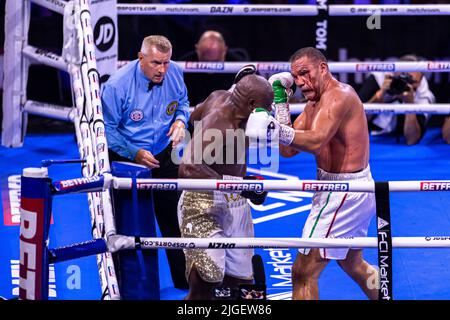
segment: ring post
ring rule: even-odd
[[[131,177],[133,181],[133,186],[131,190],[112,190],[112,199],[116,223],[117,233],[122,235],[140,237],[156,236],[156,229],[152,195],[150,190],[136,190],[136,178],[151,178],[151,173],[149,169],[141,165],[125,162],[112,162],[112,174],[117,177]],[[118,252],[113,255],[118,271],[118,278],[121,295],[124,300],[160,300],[159,284],[158,252],[155,250],[142,250],[138,246],[136,250],[126,250]]]
[[[25,168],[21,178],[21,199],[20,212],[21,216],[20,231],[20,263],[19,298],[25,300],[48,300],[49,259],[47,247],[47,243],[49,231],[52,202],[51,187],[51,182],[48,176],[47,168]]]
[[[378,262],[380,283],[378,300],[393,300],[393,294],[392,290],[393,286],[392,271],[392,235],[391,230],[389,186],[389,182],[376,182],[375,185],[376,210],[377,222],[378,250]]]

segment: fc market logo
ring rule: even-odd
[[[130,118],[131,120],[136,122],[140,121],[144,118],[144,114],[142,110],[138,109],[134,109],[130,114]]]
[[[113,46],[115,38],[116,29],[113,21],[109,16],[104,16],[99,19],[96,24],[94,28],[94,34],[95,44],[98,49],[103,52],[107,51]]]
[[[170,116],[170,115],[174,114],[174,113],[176,110],[178,106],[178,101],[174,101],[170,103],[166,108],[166,114]]]

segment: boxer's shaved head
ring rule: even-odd
[[[233,91],[232,96],[232,100],[235,104],[239,106],[244,105],[248,105],[252,100],[254,104],[254,109],[258,107],[263,108],[270,110],[270,107],[273,101],[274,94],[271,86],[267,80],[263,77],[258,75],[248,75],[241,79],[236,85]]]

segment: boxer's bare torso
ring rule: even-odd
[[[369,154],[369,138],[366,118],[362,103],[353,88],[334,79],[329,72],[315,73],[310,61],[306,57],[292,63],[292,73],[297,85],[302,91],[305,97],[309,100],[302,114],[294,121],[293,126],[296,131],[295,139],[290,147],[282,146],[281,151],[284,156],[292,156],[301,151],[312,152],[316,157],[317,166],[327,172],[340,173],[358,172],[368,166]]]

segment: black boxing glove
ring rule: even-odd
[[[256,205],[260,205],[263,204],[267,196],[268,192],[266,191],[243,191],[239,194],[243,197],[249,199],[252,203]],[[255,176],[252,175],[248,176],[244,176],[243,179],[246,180],[263,180],[265,179],[260,176]]]

